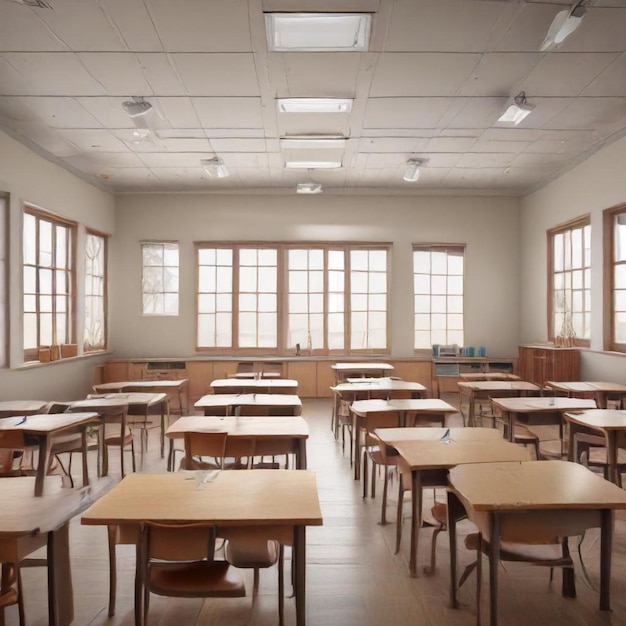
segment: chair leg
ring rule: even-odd
[[[135,440],[131,439],[131,452],[132,466],[133,472],[136,472],[136,461],[135,456],[134,441]]]
[[[480,626],[481,604],[482,571],[482,535],[483,534],[479,533],[478,538],[477,558],[476,569],[476,583],[477,587],[476,592],[476,599],[477,605],[476,609],[477,615],[477,626]]]
[[[368,472],[368,465],[369,467],[367,451],[364,447],[362,459],[362,477],[363,489],[363,499],[367,499]]]
[[[257,567],[253,568],[253,599],[257,597],[258,592],[259,582],[259,569],[260,568]]]
[[[284,547],[281,543],[279,546],[278,571],[278,602],[279,622],[279,626],[284,626]]]
[[[399,553],[402,535],[403,513],[403,506],[404,492],[402,486],[402,481],[401,476],[398,481],[399,486],[396,523],[396,541],[395,554]]]
[[[115,613],[116,601],[116,543],[115,539],[117,534],[117,526],[107,526],[108,539],[109,561],[109,597],[108,616],[113,617]]]
[[[375,498],[376,494],[376,477],[377,465],[372,458],[371,477],[371,486],[370,491],[372,499],[373,498]]]
[[[383,491],[381,512],[381,516],[380,525],[386,525],[386,516],[387,498],[389,477],[390,469],[385,465],[383,466],[384,472],[384,476]]]

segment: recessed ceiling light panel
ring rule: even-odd
[[[336,169],[341,168],[341,161],[287,161],[284,166],[288,169]]]
[[[277,100],[278,113],[351,113],[353,99],[342,98],[281,98]]]
[[[298,183],[295,191],[299,194],[317,194],[322,193],[323,189],[321,184],[317,183]]]
[[[331,138],[327,137],[303,136],[304,137],[282,138],[280,140],[280,145],[281,149],[295,149],[345,149],[346,142],[346,138]]]
[[[268,45],[268,50],[277,52],[294,51],[344,51],[362,52],[368,50],[371,27],[371,13],[266,13],[265,17]]]

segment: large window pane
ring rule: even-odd
[[[87,233],[85,244],[85,322],[83,342],[83,348],[85,352],[104,349],[106,345],[106,305],[105,301],[106,281],[106,252],[107,238],[93,233]]]
[[[142,273],[143,315],[157,315],[161,316],[178,315],[179,309],[179,283],[178,279],[179,265],[179,248],[177,243],[161,242],[142,243]]]

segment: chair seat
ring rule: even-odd
[[[158,595],[185,597],[245,597],[245,587],[243,581],[239,575],[226,561],[194,561],[181,563],[163,562],[151,562],[148,573],[151,591]]]
[[[573,562],[570,556],[564,557],[561,545],[557,543],[549,544],[522,544],[506,542],[501,542],[500,547],[500,559],[504,561],[517,562],[523,562],[558,567],[564,567],[573,566]],[[479,537],[478,533],[471,533],[465,537],[465,546],[471,550],[478,550],[478,545]],[[489,543],[483,538],[483,550],[487,552]]]
[[[227,562],[236,567],[243,568],[265,568],[271,566],[278,561],[279,551],[279,544],[275,541],[258,537],[242,535],[228,540],[225,550],[225,558]]]
[[[608,464],[608,450],[604,447],[591,447],[589,451],[588,464],[594,466],[594,465],[603,466]],[[617,462],[619,466],[626,466],[626,450],[620,448],[618,451],[618,455]]]

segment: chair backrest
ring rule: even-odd
[[[143,553],[148,561],[154,559],[171,561],[214,560],[216,530],[215,526],[204,523],[184,524],[165,524],[147,521],[142,524],[141,533],[144,551]]]
[[[185,455],[184,464],[186,468],[191,469],[193,466],[193,457],[213,457],[219,460],[220,467],[225,456],[227,432],[197,432],[189,431],[184,433],[184,441]]]

